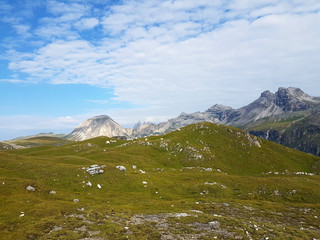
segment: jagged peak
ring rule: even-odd
[[[317,100],[313,97],[307,94],[299,88],[291,87],[286,88],[282,87],[279,87],[278,91],[276,93],[277,98],[288,99],[290,99],[305,102],[317,102]]]
[[[208,109],[207,108],[206,112],[217,111],[217,110],[221,111],[228,110],[232,109],[232,107],[220,104],[216,104],[214,105]]]
[[[272,93],[268,90],[267,90],[263,92],[262,92],[260,97],[263,98],[271,98],[275,96],[276,95]]]
[[[138,129],[142,126],[149,125],[154,125],[154,123],[147,121],[143,121],[145,122],[138,121],[138,122],[134,124],[133,129],[133,130],[137,130]]]

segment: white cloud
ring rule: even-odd
[[[80,30],[84,30],[91,29],[98,25],[99,24],[99,20],[96,18],[83,18],[75,24],[76,28],[78,28]]]
[[[64,15],[67,13],[72,13],[80,15],[84,15],[88,10],[87,4],[86,6],[85,4],[73,3],[67,4],[63,2],[53,0],[49,0],[47,6],[47,11],[51,13],[58,16]]]
[[[140,105],[148,105],[153,109],[165,109],[160,116],[175,115],[182,111],[190,112],[204,109],[212,104],[221,103],[238,107],[248,103],[258,97],[261,91],[268,89],[273,91],[280,86],[294,85],[316,96],[320,89],[313,86],[317,84],[320,69],[317,65],[320,61],[320,46],[318,42],[320,38],[320,7],[318,1],[228,1],[160,1],[125,1],[120,5],[115,5],[100,19],[89,14],[91,7],[86,5],[61,3],[50,1],[48,10],[56,16],[42,20],[42,26],[34,32],[40,36],[52,40],[30,56],[20,55],[11,60],[10,69],[18,74],[24,73],[29,75],[29,80],[47,81],[55,84],[72,83],[82,83],[113,88],[116,99]],[[70,28],[74,25],[81,30],[95,28],[100,22],[105,35],[91,43]],[[247,97],[239,99],[239,95]]]
[[[14,25],[14,27],[19,35],[20,35],[25,38],[27,38],[31,36],[30,31],[29,33],[30,27],[29,25],[20,24],[18,25]]]

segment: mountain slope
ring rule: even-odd
[[[132,134],[132,130],[130,129],[126,129],[122,127],[112,119],[109,116],[104,115],[98,116],[89,119],[84,122],[78,126],[69,134],[64,137],[67,139],[79,141],[83,140],[100,136],[106,136],[110,137],[115,136],[131,136]]]
[[[18,146],[27,147],[47,146],[60,146],[71,142],[71,141],[59,137],[43,136],[39,136],[37,137],[33,137],[25,139],[21,139],[14,141],[10,141],[11,144],[14,144]]]
[[[283,145],[319,156],[320,156],[320,113],[315,113],[308,116],[301,116],[296,119],[289,121],[284,121],[280,123],[277,122],[272,124],[268,124],[266,119],[263,124],[247,129],[251,134],[258,136]]]
[[[294,128],[286,128],[283,122],[290,124],[297,119],[309,116],[308,121],[301,122],[311,127],[317,125],[316,118],[311,116],[320,111],[320,98],[309,96],[300,89],[291,87],[287,88],[279,88],[275,94],[268,91],[263,92],[258,99],[246,106],[236,109],[226,106],[216,104],[204,112],[198,112],[191,114],[184,113],[177,117],[159,124],[148,124],[140,126],[135,132],[135,136],[146,136],[152,134],[161,134],[169,132],[190,124],[205,121],[235,126],[249,131],[253,134],[266,139],[313,154],[319,155],[320,144],[319,143],[319,132],[318,128],[312,128],[318,132],[314,135],[309,131],[304,132],[309,137],[304,137],[303,141],[298,140],[297,136],[293,137],[294,134],[290,133]],[[276,139],[269,132],[275,132],[267,127],[273,122],[273,126],[277,125],[278,131]],[[279,133],[286,130],[286,136],[281,141]],[[264,130],[256,131],[254,129],[260,129],[265,126]]]
[[[41,133],[34,135],[24,136],[12,139],[11,141],[10,139],[11,142],[14,141],[27,139],[39,137],[51,137],[62,138],[66,135],[64,134],[55,134],[52,132],[48,132],[50,133]]]
[[[108,116],[99,116],[89,119],[77,127],[73,132],[66,136],[67,139],[76,140],[84,140],[99,136],[106,136],[110,137],[117,136],[122,136],[128,138],[137,138],[152,135],[161,135],[191,124],[198,123],[203,121],[228,125],[238,127],[249,131],[253,134],[266,139],[313,154],[319,155],[320,148],[318,135],[314,135],[307,131],[303,132],[310,137],[304,137],[302,141],[288,131],[294,131],[294,127],[288,128],[288,125],[292,124],[298,119],[313,115],[320,111],[320,98],[310,96],[298,88],[288,87],[290,88],[279,88],[275,94],[265,90],[258,99],[246,106],[236,109],[227,106],[216,104],[203,112],[196,112],[191,114],[181,113],[178,117],[170,119],[168,121],[157,124],[151,123],[137,123],[132,130],[123,128]],[[318,123],[312,123],[317,119],[310,117],[308,122],[304,121],[300,122],[311,126]],[[285,136],[281,141],[280,134],[285,131]],[[277,125],[277,133],[271,128]],[[270,132],[275,134],[269,134]]]
[[[306,239],[317,238],[320,234],[316,217],[320,216],[320,158],[291,149],[253,136],[239,129],[210,123],[197,123],[167,134],[129,141],[100,137],[68,144],[58,147],[47,146],[0,152],[0,236],[10,239],[127,239],[162,239],[249,239],[285,239],[289,238]],[[96,168],[104,171],[92,175],[88,172],[90,168]]]

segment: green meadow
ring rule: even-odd
[[[123,140],[101,137],[79,142],[57,142],[65,145],[57,146],[47,143],[50,139],[33,139],[35,147],[0,152],[0,239],[207,239],[320,239],[320,158],[309,154],[304,153],[252,136],[237,128],[209,123],[194,124],[162,136],[154,136],[132,140]],[[101,174],[90,174],[87,170],[92,165],[98,165]],[[126,170],[122,171],[118,166],[123,166]]]

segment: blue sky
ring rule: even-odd
[[[48,131],[68,133],[78,124],[86,119],[95,115],[106,114],[124,126],[131,126],[139,120],[159,122],[178,115],[182,112],[203,111],[217,103],[228,105],[236,108],[247,104],[259,97],[260,93],[265,90],[276,91],[278,87],[299,87],[309,94],[315,96],[320,96],[319,78],[320,74],[320,2],[316,0],[264,0],[258,1],[236,0],[229,1],[215,0],[132,0],[128,1],[78,0],[0,0],[0,141],[23,135]]]

